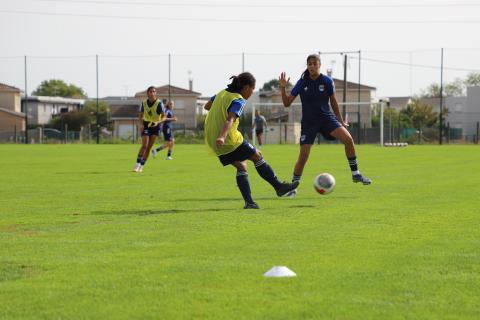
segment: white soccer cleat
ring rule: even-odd
[[[133,171],[135,172],[139,172],[139,170],[141,166],[141,164],[137,163],[134,168]]]
[[[141,173],[142,171],[143,173],[143,167],[141,164],[137,172]]]
[[[170,156],[168,156],[167,155],[166,160],[172,160],[174,159]]]
[[[153,148],[151,151],[153,158],[156,158],[157,152],[156,148]]]

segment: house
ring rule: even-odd
[[[156,88],[157,98],[167,101],[169,98],[174,101],[175,105],[173,112],[178,119],[176,123],[178,125],[183,126],[187,129],[197,129],[197,101],[201,94],[192,90],[177,87],[169,85],[164,85]],[[142,100],[147,99],[147,95],[146,90],[135,94],[135,98]]]
[[[108,103],[110,111],[110,121],[113,122],[113,136],[117,138],[126,139],[131,139],[135,141],[139,135],[139,110],[141,103],[140,99],[132,97],[104,97],[106,98],[99,99]]]
[[[0,83],[0,132],[5,133],[11,133],[23,131],[25,130],[25,114],[21,112],[21,90],[15,87]]]
[[[43,96],[28,96],[27,101],[25,97],[22,98],[23,105],[27,104],[28,125],[41,125],[48,124],[52,119],[54,117],[63,113],[81,109],[85,103],[85,99],[57,97]]]

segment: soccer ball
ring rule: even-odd
[[[317,175],[314,180],[314,187],[317,192],[323,195],[330,193],[334,190],[335,184],[335,179],[331,174],[327,173],[322,173],[318,175]]]

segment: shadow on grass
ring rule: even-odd
[[[203,209],[175,209],[153,210],[127,210],[105,211],[96,211],[91,213],[94,215],[134,215],[143,216],[160,215],[164,215],[181,213],[198,212],[196,213],[204,212],[208,213],[209,212],[214,212],[231,210],[228,208],[207,208]]]

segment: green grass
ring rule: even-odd
[[[246,211],[236,186],[233,166],[225,168],[200,145],[178,145],[172,161],[150,159],[142,175],[131,172],[139,145],[0,145],[0,295],[0,319],[295,319],[478,319],[480,314],[480,150],[478,146],[412,146],[401,148],[358,147],[360,169],[375,182],[370,186],[352,184],[342,146],[336,145],[314,146],[296,199],[277,198],[271,188],[256,173],[253,165],[249,164],[253,196],[263,209]],[[264,146],[263,153],[281,179],[290,179],[299,146]],[[332,173],[338,182],[335,191],[327,196],[319,196],[312,188],[313,176],[324,171]],[[285,265],[297,273],[297,278],[264,278],[262,274],[275,265]]]

